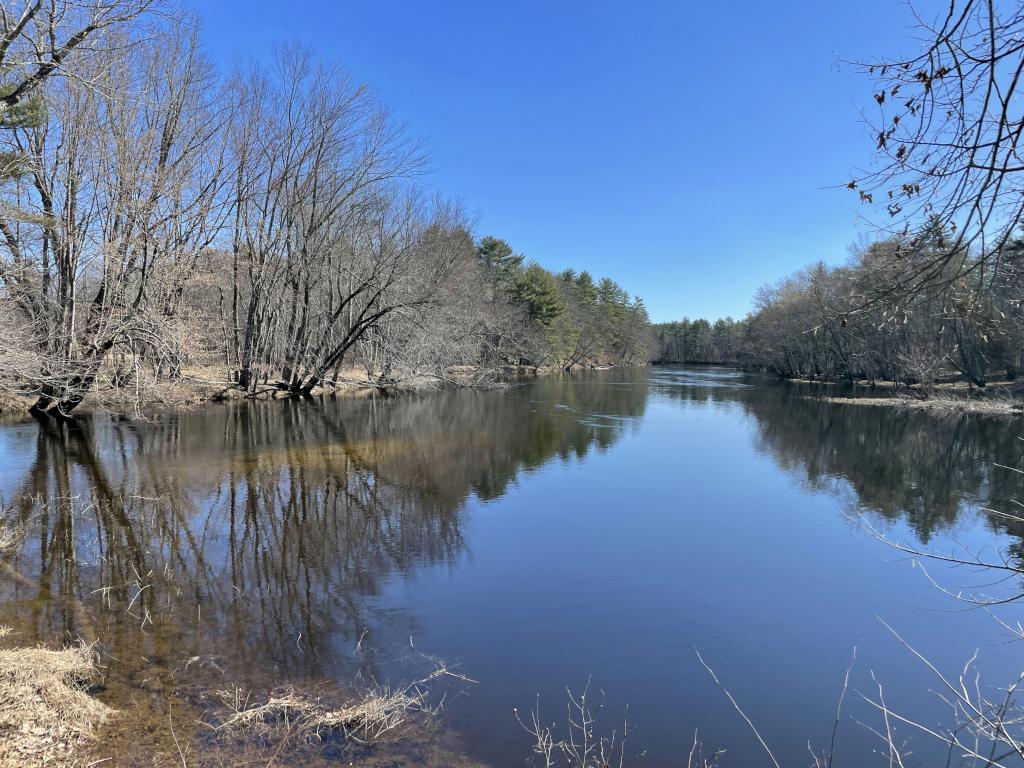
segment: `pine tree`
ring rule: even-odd
[[[515,300],[526,307],[529,318],[533,321],[545,326],[549,325],[564,312],[565,308],[556,278],[537,264],[532,263],[522,273],[515,282],[512,293]]]
[[[490,236],[484,236],[477,247],[477,253],[480,264],[489,275],[498,283],[507,286],[511,284],[516,276],[521,270],[524,259],[523,254],[515,254],[511,246],[504,240]]]
[[[576,277],[575,282],[577,289],[577,296],[581,303],[588,306],[595,304],[598,296],[597,289],[592,276],[588,271],[583,271]]]

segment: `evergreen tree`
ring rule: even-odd
[[[477,248],[478,259],[485,272],[500,284],[509,285],[521,270],[524,259],[523,254],[515,254],[512,248],[507,241],[491,236],[485,236],[480,242]]]
[[[582,303],[589,305],[594,305],[597,301],[597,288],[591,275],[587,270],[579,273],[575,280],[575,284],[577,288],[577,295]]]
[[[514,299],[525,307],[531,320],[548,327],[554,320],[564,312],[565,306],[560,293],[558,283],[552,274],[535,263],[531,263],[516,280],[512,291]]]

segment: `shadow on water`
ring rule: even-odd
[[[997,469],[1020,454],[1020,422],[968,415],[936,417],[924,412],[836,405],[808,398],[802,389],[753,381],[731,371],[659,368],[540,379],[495,392],[453,391],[420,396],[233,404],[132,422],[100,413],[65,423],[47,422],[0,429],[0,461],[24,458],[25,472],[0,486],[7,522],[24,531],[24,545],[3,562],[8,574],[0,583],[0,625],[12,626],[17,644],[68,642],[80,637],[98,641],[109,676],[101,696],[134,714],[108,735],[108,744],[124,739],[123,764],[172,748],[166,721],[179,709],[179,722],[212,719],[207,691],[232,685],[264,692],[288,682],[332,694],[357,681],[406,675],[417,662],[408,652],[408,639],[416,634],[416,618],[379,600],[387,582],[439,566],[455,570],[474,548],[467,535],[471,502],[501,499],[521,477],[556,461],[584,461],[640,429],[649,401],[736,410],[754,421],[756,450],[814,491],[854,492],[858,506],[891,520],[904,519],[922,543],[953,524],[967,506],[1000,509],[1022,494],[1018,473]],[[1021,537],[1024,531],[992,515],[991,529]],[[181,726],[177,738],[203,739],[202,731]]]

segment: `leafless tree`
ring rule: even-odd
[[[9,44],[0,43],[0,67],[9,60],[11,106],[0,124],[0,183],[0,322],[14,327],[0,353],[2,376],[37,399],[35,413],[70,413],[90,392],[183,376],[188,366],[224,366],[230,381],[249,394],[270,389],[304,395],[358,363],[381,385],[408,378],[441,382],[487,379],[455,369],[490,370],[509,363],[540,366],[563,357],[572,365],[597,362],[628,363],[646,360],[647,311],[610,280],[602,281],[599,307],[551,322],[562,309],[554,276],[535,264],[525,270],[512,258],[499,284],[481,259],[462,207],[430,196],[418,179],[426,161],[423,149],[394,119],[372,90],[298,45],[282,47],[270,69],[250,66],[223,80],[202,56],[195,19],[173,14],[143,16],[151,0],[72,3],[25,4],[17,14],[0,4],[0,23],[7,24]],[[0,104],[8,92],[0,77]]]
[[[272,372],[280,373],[283,387],[296,392],[310,391],[374,323],[395,309],[388,301],[407,274],[406,266],[412,255],[417,205],[401,186],[419,170],[424,159],[418,143],[408,140],[367,86],[352,82],[339,68],[316,63],[309,52],[296,46],[280,50],[274,71],[268,75],[254,69],[235,78],[242,108],[231,132],[235,203],[232,306],[234,348],[240,386],[249,389]]]
[[[928,259],[907,259],[895,280],[871,299],[891,299],[956,281],[972,271],[980,272],[979,290],[991,284],[998,264],[1021,222],[1024,162],[1019,149],[1024,120],[1020,105],[1021,76],[1024,71],[1024,9],[1017,3],[998,3],[993,0],[951,0],[935,20],[915,12],[917,29],[924,41],[921,51],[908,58],[885,59],[862,64],[875,81],[876,118],[869,118],[880,162],[847,185],[865,202],[884,205],[892,223],[886,227],[900,242],[903,255],[918,248],[921,234],[937,228],[943,235]]]
[[[223,143],[215,139],[222,121],[211,68],[199,53],[197,37],[178,19],[144,46],[132,45],[128,35],[112,51],[95,54],[79,68],[83,77],[53,81],[46,93],[51,115],[47,122],[10,131],[11,150],[32,158],[28,172],[14,187],[0,220],[7,289],[33,330],[42,359],[41,369],[27,382],[38,396],[37,411],[67,413],[76,407],[92,387],[104,360],[115,347],[135,356],[147,349],[176,354],[168,331],[186,281],[215,235],[223,166]]]
[[[110,28],[115,28],[136,20],[156,5],[156,0],[17,0],[5,0],[0,5],[0,68],[5,74],[6,82],[0,92],[0,103],[5,121],[20,121],[19,113],[43,84],[57,74],[82,78],[77,62],[83,55],[106,48],[111,42],[101,33]]]

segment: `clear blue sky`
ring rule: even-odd
[[[872,146],[858,112],[871,104],[870,82],[836,60],[912,51],[909,10],[901,0],[848,0],[604,2],[522,2],[456,1],[206,0],[193,4],[203,18],[208,51],[225,64],[238,56],[268,59],[276,43],[298,38],[373,86],[412,132],[426,139],[433,157],[429,184],[462,201],[477,218],[477,234],[496,234],[545,267],[586,269],[612,278],[645,298],[654,321],[701,316],[745,315],[756,288],[818,259],[843,262],[848,244],[866,230],[852,192],[825,188],[848,179],[850,171],[869,162]],[[926,0],[918,5],[938,11],[939,0]]]

